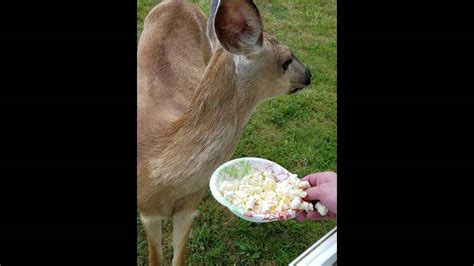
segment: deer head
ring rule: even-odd
[[[238,83],[238,87],[256,90],[250,93],[257,95],[258,100],[264,100],[275,96],[294,93],[311,84],[311,73],[296,57],[287,46],[280,43],[272,36],[263,32],[263,26],[259,12],[255,4],[250,0],[212,0],[207,32],[213,51],[221,47],[233,56]]]

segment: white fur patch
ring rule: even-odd
[[[233,60],[235,65],[235,69],[237,76],[240,76],[247,73],[251,72],[254,68],[255,64],[244,56],[240,55],[234,55]]]
[[[162,220],[166,218],[157,215],[149,216],[144,216],[140,214],[140,218],[143,223],[147,224],[155,222],[160,222],[158,221]]]

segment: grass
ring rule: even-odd
[[[300,0],[296,1],[284,0],[255,0],[264,21],[264,29],[290,47],[297,56],[313,73],[312,85],[300,94],[275,98],[260,105],[252,116],[232,158],[250,156],[266,158],[280,164],[301,177],[314,172],[329,170],[336,171],[336,149],[337,145],[336,122],[336,5],[335,0]],[[256,265],[286,265],[333,228],[336,224],[332,221],[317,222],[309,221],[300,223],[293,220],[263,224],[255,224],[241,220],[219,205],[209,193],[199,207],[199,214],[194,221],[192,236],[188,244],[187,265]],[[137,247],[138,251],[137,265],[147,265],[147,248],[146,237],[137,217],[138,229]],[[138,0],[138,38],[143,27],[143,20],[151,8],[158,2],[154,0]],[[166,221],[163,226],[164,234],[163,244],[166,263],[171,262],[172,254],[171,223]],[[210,0],[193,0],[206,14],[208,13]]]

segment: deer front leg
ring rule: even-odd
[[[163,257],[161,241],[162,239],[162,218],[154,216],[150,217],[146,217],[141,215],[141,220],[145,230],[147,237],[148,243],[149,255],[148,266],[158,266],[163,265]]]
[[[180,265],[185,265],[185,259],[186,255],[188,238],[191,231],[193,219],[196,214],[197,214],[196,210],[192,209],[186,209],[181,211],[174,214],[173,219],[173,251],[174,251],[172,263],[173,266]]]

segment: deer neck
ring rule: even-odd
[[[197,164],[187,169],[213,169],[224,161],[229,159],[233,152],[245,125],[258,102],[256,96],[249,92],[256,91],[249,87],[241,88],[236,80],[235,66],[232,56],[219,48],[214,54],[188,109],[173,126],[174,136],[169,147],[174,147],[169,151],[180,152],[175,158],[182,158],[188,164]]]
[[[198,128],[204,130],[219,130],[219,126],[225,124],[233,125],[242,128],[257,105],[256,95],[248,92],[255,92],[248,83],[245,88],[237,82],[234,62],[232,56],[220,48],[215,54],[211,61],[195,94],[188,110],[183,117],[186,122],[183,127],[190,127],[195,130]]]

